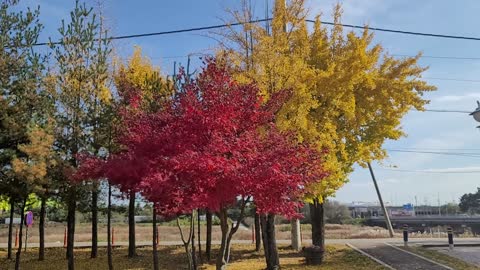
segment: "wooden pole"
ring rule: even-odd
[[[392,237],[393,239],[394,235],[393,228],[390,220],[389,215],[384,204],[378,185],[371,165],[369,161],[368,164],[367,162],[368,166],[374,185],[377,193],[377,195],[381,205],[382,210],[384,214],[386,224],[389,231],[390,237]]]

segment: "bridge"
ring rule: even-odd
[[[480,234],[480,216],[438,216],[394,216],[390,217],[394,229],[401,229],[405,225],[409,226],[411,231],[425,232],[430,228],[441,226],[442,227],[452,227],[456,233],[464,233],[466,228],[470,228],[473,233]],[[366,225],[373,226],[377,226],[386,228],[385,220],[383,216],[378,217],[370,217],[366,219]]]

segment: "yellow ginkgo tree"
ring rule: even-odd
[[[423,93],[437,89],[421,79],[422,73],[427,69],[417,64],[420,55],[398,59],[388,55],[380,44],[373,44],[373,34],[366,28],[358,34],[353,31],[347,33],[341,25],[342,10],[340,5],[335,6],[333,14],[335,25],[330,28],[322,25],[319,17],[317,17],[310,32],[303,0],[276,0],[271,27],[267,32],[261,25],[247,24],[240,31],[233,29],[225,35],[232,46],[221,51],[219,55],[229,60],[240,81],[248,83],[254,81],[258,83],[266,100],[274,93],[282,89],[291,89],[292,95],[276,116],[277,125],[284,130],[296,131],[299,142],[304,141],[314,144],[321,150],[326,150],[325,165],[331,176],[319,183],[309,187],[309,196],[305,199],[310,205],[313,244],[323,248],[324,244],[323,202],[326,197],[331,196],[347,181],[355,163],[364,166],[372,160],[380,160],[386,158],[386,153],[382,146],[386,139],[396,140],[404,136],[400,124],[404,115],[411,109],[423,110],[428,101],[423,98]]]

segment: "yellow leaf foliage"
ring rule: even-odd
[[[417,62],[420,56],[397,59],[388,55],[380,44],[372,44],[373,35],[367,28],[359,36],[352,31],[347,33],[338,24],[329,31],[321,25],[319,16],[315,20],[312,32],[308,32],[305,20],[306,14],[303,0],[290,0],[287,5],[284,0],[276,0],[271,33],[257,25],[244,27],[242,32],[233,31],[226,37],[240,45],[238,50],[225,50],[218,54],[230,60],[238,80],[245,83],[256,82],[260,87],[265,100],[273,93],[282,89],[291,89],[293,94],[276,116],[277,125],[284,130],[293,130],[297,132],[299,141],[304,141],[314,144],[321,150],[326,149],[325,166],[330,173],[328,178],[309,188],[311,192],[307,200],[315,198],[321,200],[325,197],[332,195],[346,182],[355,162],[364,167],[368,161],[385,159],[386,153],[382,147],[386,139],[396,140],[405,135],[400,128],[400,120],[412,108],[420,110],[429,102],[421,97],[424,92],[437,89],[420,79],[426,68],[419,66]],[[342,8],[338,4],[334,9],[334,23],[341,23]]]
[[[47,170],[49,166],[54,165],[52,160],[52,147],[54,140],[54,136],[49,132],[50,128],[44,128],[34,124],[28,131],[28,137],[29,143],[20,145],[18,147],[20,151],[25,155],[23,156],[14,158],[12,162],[12,168],[17,177],[28,184],[28,186],[32,188],[32,191],[41,190],[41,185],[46,181],[45,177],[47,174]]]
[[[152,65],[150,59],[142,55],[142,50],[139,46],[135,46],[133,54],[126,64],[118,59],[115,60],[117,68],[114,73],[114,81],[117,88],[123,88],[127,83],[129,87],[133,87],[141,91],[142,106],[152,109],[157,106],[161,106],[162,101],[172,96],[173,90],[173,84],[163,76],[161,75],[160,68]]]

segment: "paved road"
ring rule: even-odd
[[[402,238],[377,238],[375,239],[326,239],[326,244],[345,244],[349,243],[353,245],[368,243],[388,243],[400,245],[404,243]],[[413,245],[418,244],[448,244],[447,239],[439,238],[411,238],[409,243]],[[480,243],[480,238],[459,238],[455,240],[455,244],[468,243]],[[158,244],[162,246],[182,245],[182,241],[162,241]],[[51,243],[46,243],[46,247],[62,247],[64,242],[53,242]],[[252,244],[251,240],[233,240],[232,244]],[[75,247],[89,247],[92,242],[76,242]],[[137,241],[137,246],[150,246],[152,241],[145,241],[143,242]],[[128,246],[128,242],[115,242],[115,246]],[[282,244],[290,244],[290,240],[277,240],[277,243]],[[38,243],[32,243],[28,242],[28,247],[38,247]],[[0,248],[6,248],[7,244],[4,242],[0,242]],[[302,245],[310,245],[310,240],[305,240]],[[106,246],[107,242],[99,242],[99,246]],[[220,241],[212,241],[213,244],[220,244]],[[203,240],[202,243],[206,243]]]
[[[366,253],[376,259],[385,264],[393,269],[400,270],[414,270],[412,269],[421,270],[442,270],[451,269],[451,268],[438,264],[425,258],[420,257],[408,252],[404,251],[397,247],[384,243],[378,242],[360,241],[356,241],[356,243],[350,245]]]

